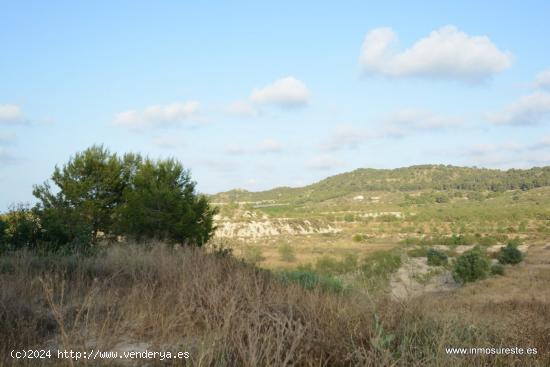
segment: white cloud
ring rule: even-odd
[[[338,150],[344,148],[348,148],[353,149],[363,144],[370,139],[374,138],[376,136],[363,129],[356,128],[348,125],[343,125],[336,128],[329,138],[321,147],[325,150]]]
[[[5,124],[17,124],[25,122],[22,112],[19,106],[10,104],[3,104],[5,105],[0,104],[0,124],[4,123]]]
[[[535,83],[534,83],[536,88],[546,89],[550,89],[550,68],[538,74],[535,79]]]
[[[487,36],[471,36],[459,30],[455,26],[449,25],[432,32],[426,37],[419,40],[406,50],[400,51],[396,49],[395,45],[398,41],[396,33],[390,28],[377,28],[368,32],[362,46],[359,62],[365,73],[378,74],[395,77],[424,77],[438,79],[453,79],[471,82],[483,80],[510,67],[512,63],[511,53],[499,50]]]
[[[313,158],[306,163],[306,166],[311,169],[320,170],[330,170],[340,166],[342,162],[329,155],[321,155]]]
[[[262,153],[278,153],[282,151],[282,147],[280,143],[276,141],[271,139],[269,139],[262,141],[258,146],[258,151]]]
[[[13,143],[16,139],[16,134],[12,133],[0,133],[0,145],[5,145]]]
[[[195,117],[199,110],[199,103],[195,101],[188,101],[186,102],[179,102],[163,105],[153,105],[146,108],[142,111],[131,110],[119,113],[114,117],[114,124],[117,126],[127,127],[133,129],[137,129],[151,127],[157,127],[171,125]]]
[[[262,105],[274,105],[285,108],[293,108],[303,106],[308,103],[310,96],[310,92],[305,83],[291,76],[287,76],[277,80],[261,88],[254,88],[251,93],[248,100],[244,100],[234,101],[225,107],[225,114],[243,117],[258,117],[262,112]]]
[[[385,124],[389,132],[393,131],[414,130],[441,130],[458,126],[462,124],[462,119],[454,117],[439,115],[427,110],[405,109],[396,112],[386,119]]]
[[[354,149],[364,144],[370,140],[388,138],[401,138],[419,131],[438,131],[460,126],[464,121],[459,118],[440,115],[426,110],[422,110],[404,109],[396,112],[381,120],[381,124],[379,126],[369,130],[346,125],[340,125],[320,147],[325,150],[337,150],[345,148]]]
[[[225,110],[227,114],[233,115],[241,117],[255,117],[259,114],[255,107],[246,101],[235,101],[227,106]]]
[[[256,88],[251,92],[250,100],[255,103],[262,104],[273,104],[285,107],[295,107],[307,104],[310,97],[310,92],[303,82],[291,76],[288,76],[275,81],[268,85],[261,88]]]
[[[495,112],[486,114],[486,118],[491,122],[498,125],[514,125],[523,126],[534,125],[550,122],[550,94],[539,92],[537,92],[530,95],[525,96],[512,103],[499,112]]]

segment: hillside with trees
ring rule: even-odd
[[[420,165],[403,168],[391,169],[381,169],[363,168],[329,177],[316,183],[298,188],[283,187],[261,192],[251,192],[244,190],[234,190],[214,195],[212,199],[216,202],[237,202],[270,200],[292,202],[321,201],[340,197],[356,193],[372,191],[390,191],[408,192],[420,190],[450,190],[502,192],[508,190],[529,190],[535,188],[550,186],[550,167],[537,167],[523,170],[519,169],[501,170],[480,168],[460,167],[447,165]]]

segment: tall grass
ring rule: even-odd
[[[371,297],[355,293],[325,291],[319,283],[305,289],[297,282],[289,281],[228,256],[220,256],[197,249],[171,249],[159,244],[149,249],[128,245],[116,245],[93,257],[69,256],[39,256],[26,252],[19,252],[0,258],[0,366],[72,365],[69,360],[13,360],[8,356],[11,349],[47,347],[78,350],[95,349],[112,350],[122,343],[146,343],[150,350],[189,351],[190,361],[172,360],[168,365],[207,366],[397,366],[490,365],[546,365],[549,361],[544,338],[537,338],[529,325],[520,325],[512,332],[495,331],[481,319],[474,323],[435,317],[425,310],[433,310],[423,298],[407,302],[396,302],[382,295]],[[445,346],[501,346],[511,343],[542,348],[538,355],[523,359],[495,356],[452,357],[445,354]],[[392,265],[398,260],[380,256],[375,263],[388,262]],[[166,365],[166,361],[147,361],[152,365]],[[94,361],[93,365],[115,365],[110,362]],[[372,272],[381,269],[372,263]],[[547,312],[544,307],[536,312]]]

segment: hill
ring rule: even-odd
[[[502,192],[508,190],[529,190],[534,188],[550,186],[550,167],[536,167],[529,169],[516,169],[502,170],[471,167],[461,167],[446,165],[420,165],[394,169],[381,169],[363,168],[329,177],[316,183],[299,188],[282,187],[260,192],[251,192],[244,190],[232,190],[211,196],[214,202],[254,202],[267,201],[295,203],[316,202],[332,199],[357,193],[377,191],[396,192],[407,192],[423,190],[450,190],[485,191]]]

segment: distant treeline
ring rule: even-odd
[[[497,191],[514,190],[518,189],[525,190],[546,186],[550,186],[550,167],[537,167],[525,170],[517,169],[503,170],[485,169],[437,165],[422,165],[389,170],[367,169],[360,169],[347,173],[330,177],[309,187],[317,186],[318,189],[327,188],[334,188],[347,189],[351,192],[357,189],[369,191],[406,191],[432,189],[437,190],[444,190]]]
[[[295,202],[306,201],[320,201],[343,196],[354,193],[374,191],[390,191],[449,190],[486,191],[499,192],[510,190],[528,190],[539,187],[550,186],[550,167],[537,167],[529,169],[510,169],[505,171],[501,170],[440,165],[420,165],[403,168],[391,169],[358,169],[350,172],[332,176],[314,184],[299,188],[292,188],[284,187],[262,192],[254,193],[241,190],[235,190],[215,196],[214,201],[245,201],[274,200]]]

